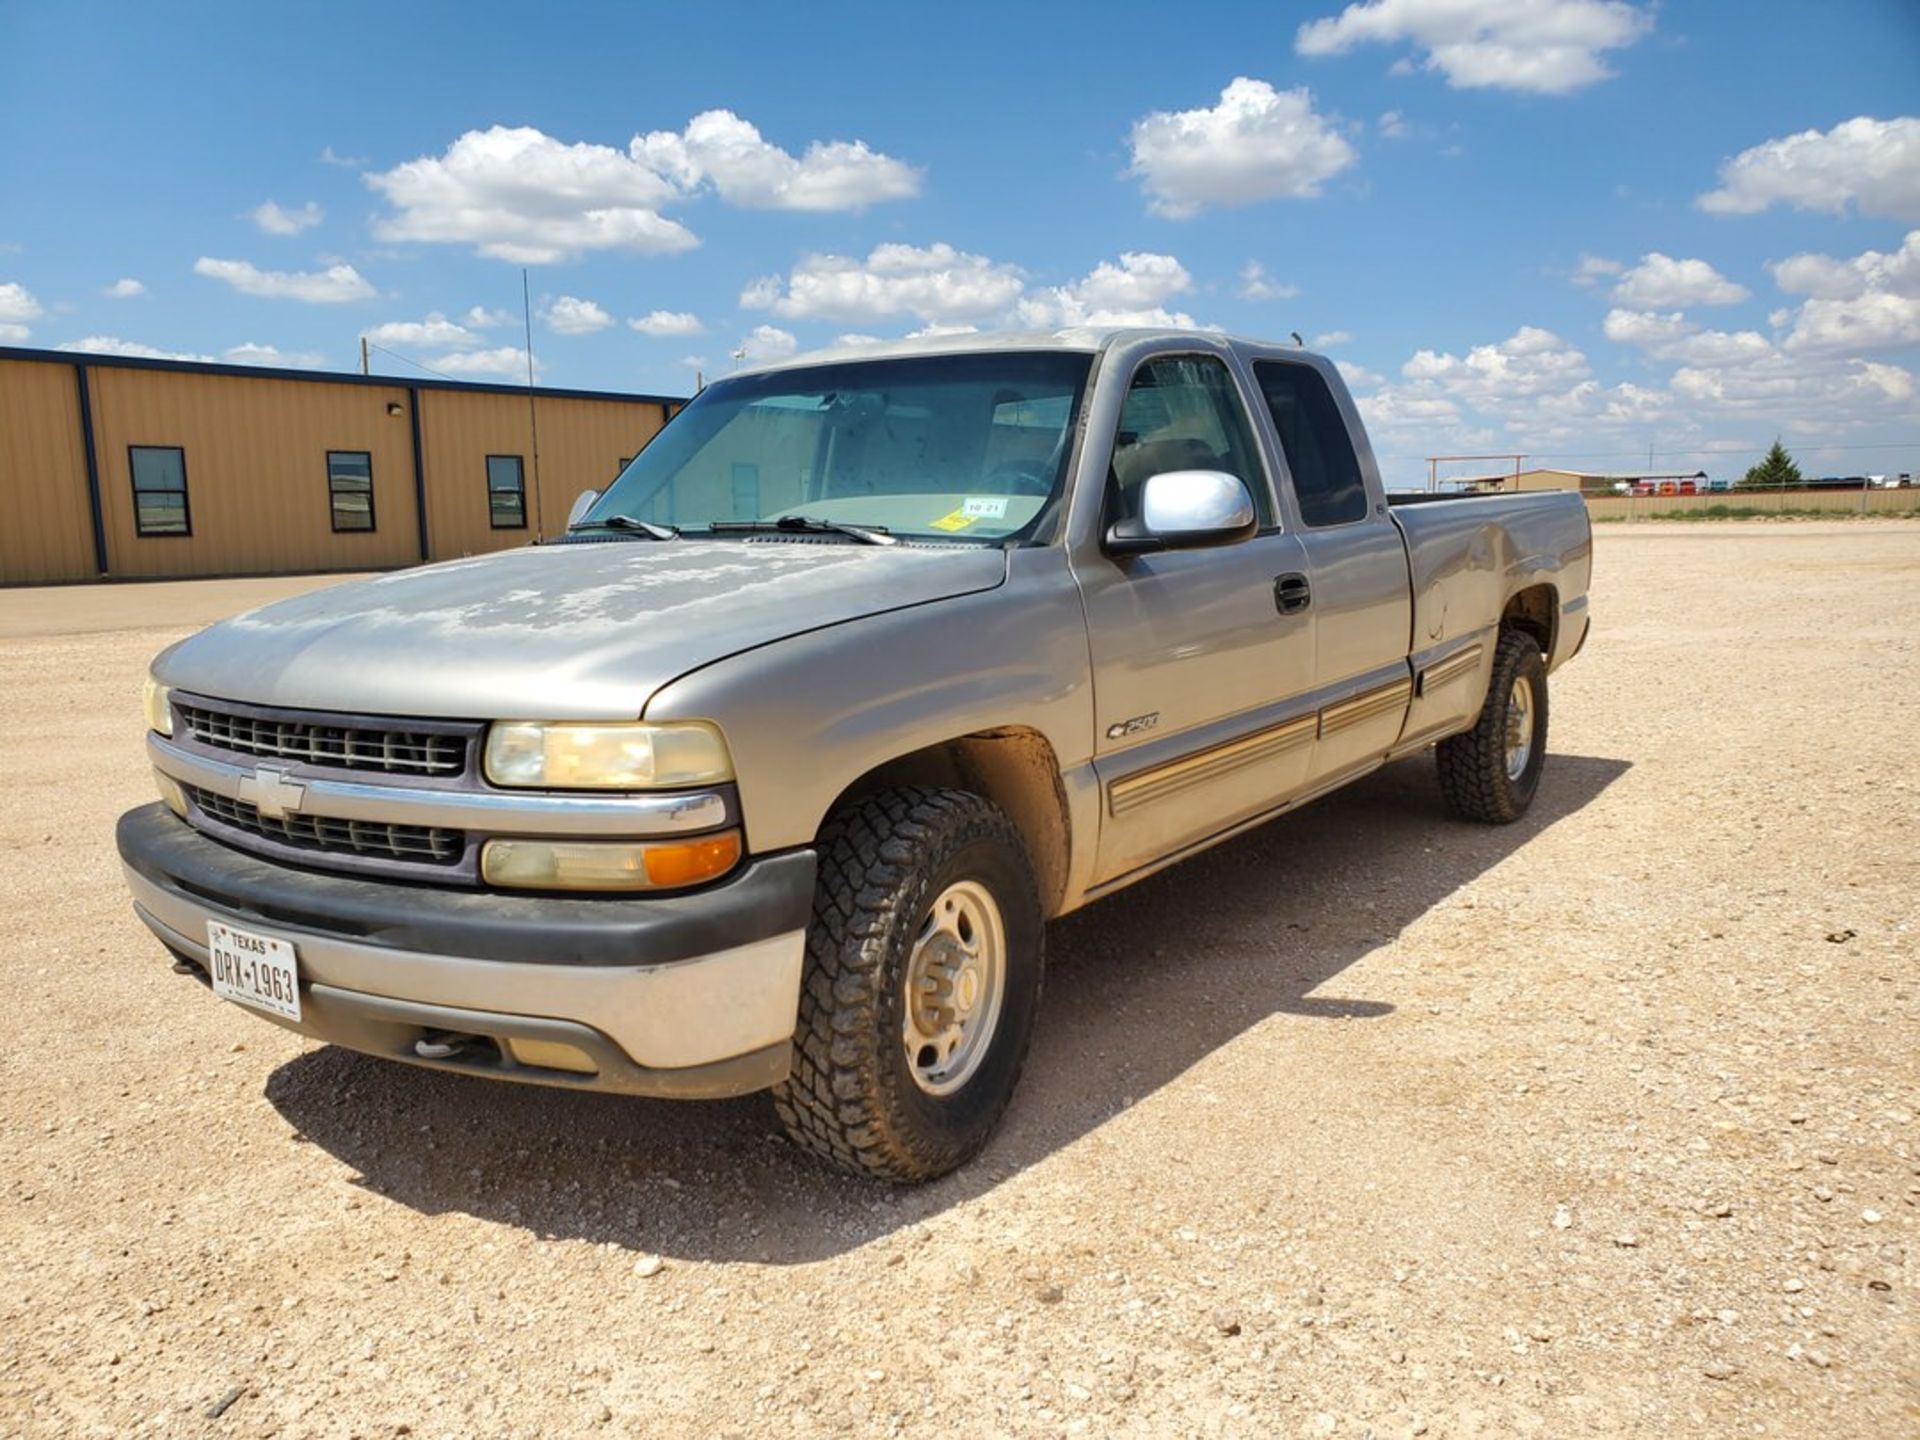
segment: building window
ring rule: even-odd
[[[129,452],[137,536],[191,536],[191,525],[184,454],[181,447],[129,446]]]
[[[329,451],[327,455],[328,482],[332,529],[336,532],[372,532],[375,528],[375,521],[371,480],[371,458],[369,452]]]
[[[490,524],[493,529],[524,529],[527,525],[522,457],[515,455],[488,455],[486,459]]]

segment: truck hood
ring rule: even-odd
[[[810,630],[995,587],[1005,581],[1006,555],[992,548],[829,543],[678,540],[671,542],[628,541],[535,547],[433,565],[324,589],[224,620],[163,653],[154,668],[159,680],[193,692],[257,704],[374,714],[469,718],[633,719],[657,689],[687,672],[732,654]]]

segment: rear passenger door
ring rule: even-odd
[[[1389,515],[1377,474],[1370,479],[1354,444],[1348,420],[1324,374],[1314,365],[1297,360],[1259,359],[1252,366],[1285,461],[1306,559],[1315,642],[1313,685],[1322,709],[1309,782],[1315,789],[1376,764],[1399,739],[1412,694],[1408,658],[1411,629],[1411,582],[1403,540]]]

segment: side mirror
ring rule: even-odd
[[[1258,519],[1251,494],[1242,480],[1220,471],[1190,470],[1163,472],[1149,477],[1142,487],[1139,517],[1113,523],[1106,532],[1105,549],[1113,555],[1222,546],[1241,542],[1257,534]]]
[[[590,488],[581,492],[572,505],[568,514],[567,525],[569,529],[583,519],[600,497],[601,491]]]

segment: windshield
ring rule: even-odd
[[[1043,526],[1062,490],[1070,443],[1092,358],[1090,354],[1038,351],[915,357],[800,368],[723,380],[707,388],[629,465],[579,523],[590,528],[621,517],[696,532],[716,523],[768,522],[792,516],[930,540],[1027,540]]]

